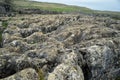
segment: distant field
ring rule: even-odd
[[[105,11],[102,11],[94,10],[84,7],[76,6],[72,5],[68,5],[55,3],[40,2],[38,2],[30,0],[12,0],[12,1],[14,5],[14,9],[18,11],[24,9],[39,9],[43,11],[54,11],[58,13],[79,13],[91,15],[100,16],[109,16],[116,19],[120,19],[120,12]],[[2,0],[0,0],[1,3]]]
[[[39,2],[34,1],[22,0],[14,0],[14,4],[16,5],[16,9],[22,9],[20,8],[27,9],[39,9],[52,11],[63,12],[89,12],[87,13],[92,12],[94,11],[88,8],[75,6],[71,6],[62,4],[53,3]]]
[[[95,14],[105,16],[107,15],[117,19],[120,19],[120,12],[116,12],[106,11],[100,11],[94,10],[84,7],[75,6],[62,4],[54,3],[40,2],[33,1],[27,0],[13,0],[15,5],[15,9],[19,10],[20,9],[38,9],[52,11],[60,12],[65,13],[74,13],[78,12],[77,13],[89,14],[93,14],[97,15]]]

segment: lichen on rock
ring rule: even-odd
[[[8,26],[2,33],[2,48],[0,48],[0,79],[3,80],[7,80],[11,79],[16,80],[38,80],[38,77],[40,77],[40,80],[44,79],[45,80],[114,80],[119,79],[120,71],[120,30],[119,26],[120,24],[120,20],[115,20],[109,17],[99,17],[90,15],[78,14],[70,14],[48,15],[41,15],[35,14],[37,15],[25,15],[19,16],[19,15],[10,19]]]

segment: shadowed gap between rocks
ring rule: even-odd
[[[35,68],[35,65],[28,64],[30,63],[27,61],[21,61],[19,64],[13,61],[14,62],[6,62],[3,68],[1,69],[0,70],[0,79],[2,79],[8,77],[17,73],[18,72],[27,68]],[[5,57],[9,60],[6,56],[3,57]]]
[[[16,73],[16,72],[13,68],[12,70],[12,66],[7,67],[7,64],[3,70],[2,68],[2,74],[1,74],[0,75],[0,79],[6,78],[7,77]],[[6,73],[6,71],[7,71],[7,72]],[[1,73],[1,71],[0,72]]]
[[[3,42],[1,41],[3,41],[2,36],[2,32],[0,30],[0,48],[4,47],[3,46]]]
[[[46,28],[47,27],[42,27],[41,30],[44,34],[53,32],[54,31],[58,29],[58,27],[64,25],[64,22],[60,23],[59,25],[55,26],[48,27]]]
[[[47,27],[49,28],[42,27],[41,30],[44,34],[49,33],[53,31],[57,30],[57,27]]]
[[[0,48],[2,48],[2,42],[0,42]]]
[[[92,75],[91,71],[87,63],[86,64],[86,60],[84,58],[84,57],[87,53],[82,51],[78,51],[82,54],[83,58],[85,61],[85,64],[81,66],[83,67],[81,67],[84,75],[84,80],[90,80],[92,76]]]
[[[83,67],[82,65],[82,69],[84,76],[84,80],[90,80],[90,79],[92,76],[91,72],[87,64],[86,63]]]

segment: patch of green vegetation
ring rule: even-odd
[[[10,17],[9,17],[8,21],[9,19],[9,21],[13,19]]]
[[[44,77],[42,69],[38,69],[38,75],[40,78],[40,80],[45,80]]]
[[[16,11],[20,11],[24,9],[40,9],[42,11],[53,11],[59,13],[80,13],[90,15],[97,15],[95,14],[100,15],[102,16],[102,15],[106,17],[106,15],[114,19],[120,20],[120,12],[105,11],[92,10],[88,8],[84,7],[74,6],[62,4],[55,3],[41,2],[34,1],[30,0],[12,0],[13,3],[11,4],[14,4],[14,10]]]
[[[91,15],[96,15],[97,14],[98,15],[110,17],[114,19],[120,20],[120,12],[105,11],[92,10],[88,8],[84,7],[74,6],[62,4],[54,3],[40,2],[33,1],[27,0],[14,0],[14,2],[16,10],[27,9],[39,9],[43,11],[45,10],[49,11],[53,11],[61,13],[79,13]]]
[[[116,20],[120,20],[120,16],[114,15],[110,17],[114,19]]]
[[[2,36],[3,30],[7,28],[8,24],[9,23],[5,20],[6,21],[2,21],[2,27],[1,25],[2,29],[1,27],[2,30],[0,30],[0,45],[2,41]]]
[[[116,80],[120,80],[120,76],[115,79]]]
[[[6,28],[8,26],[8,22],[7,21],[3,21],[2,23],[2,27]]]
[[[94,13],[92,14],[104,17],[109,17],[116,20],[120,20],[120,12],[116,12],[106,11],[96,11],[98,10],[94,11]]]
[[[14,3],[16,7],[16,10],[23,9],[35,9],[46,10],[50,11],[63,12],[81,12],[82,11],[87,12],[91,12],[92,10],[88,8],[75,6],[66,5],[62,4],[54,3],[40,2],[25,0],[14,0]]]

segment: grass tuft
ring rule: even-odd
[[[44,77],[44,75],[42,69],[39,69],[38,72],[38,74],[40,78],[40,80],[45,80]]]
[[[7,21],[3,21],[2,23],[2,27],[5,28],[7,28],[8,24],[8,22]]]
[[[118,77],[114,80],[120,80],[120,77]]]

